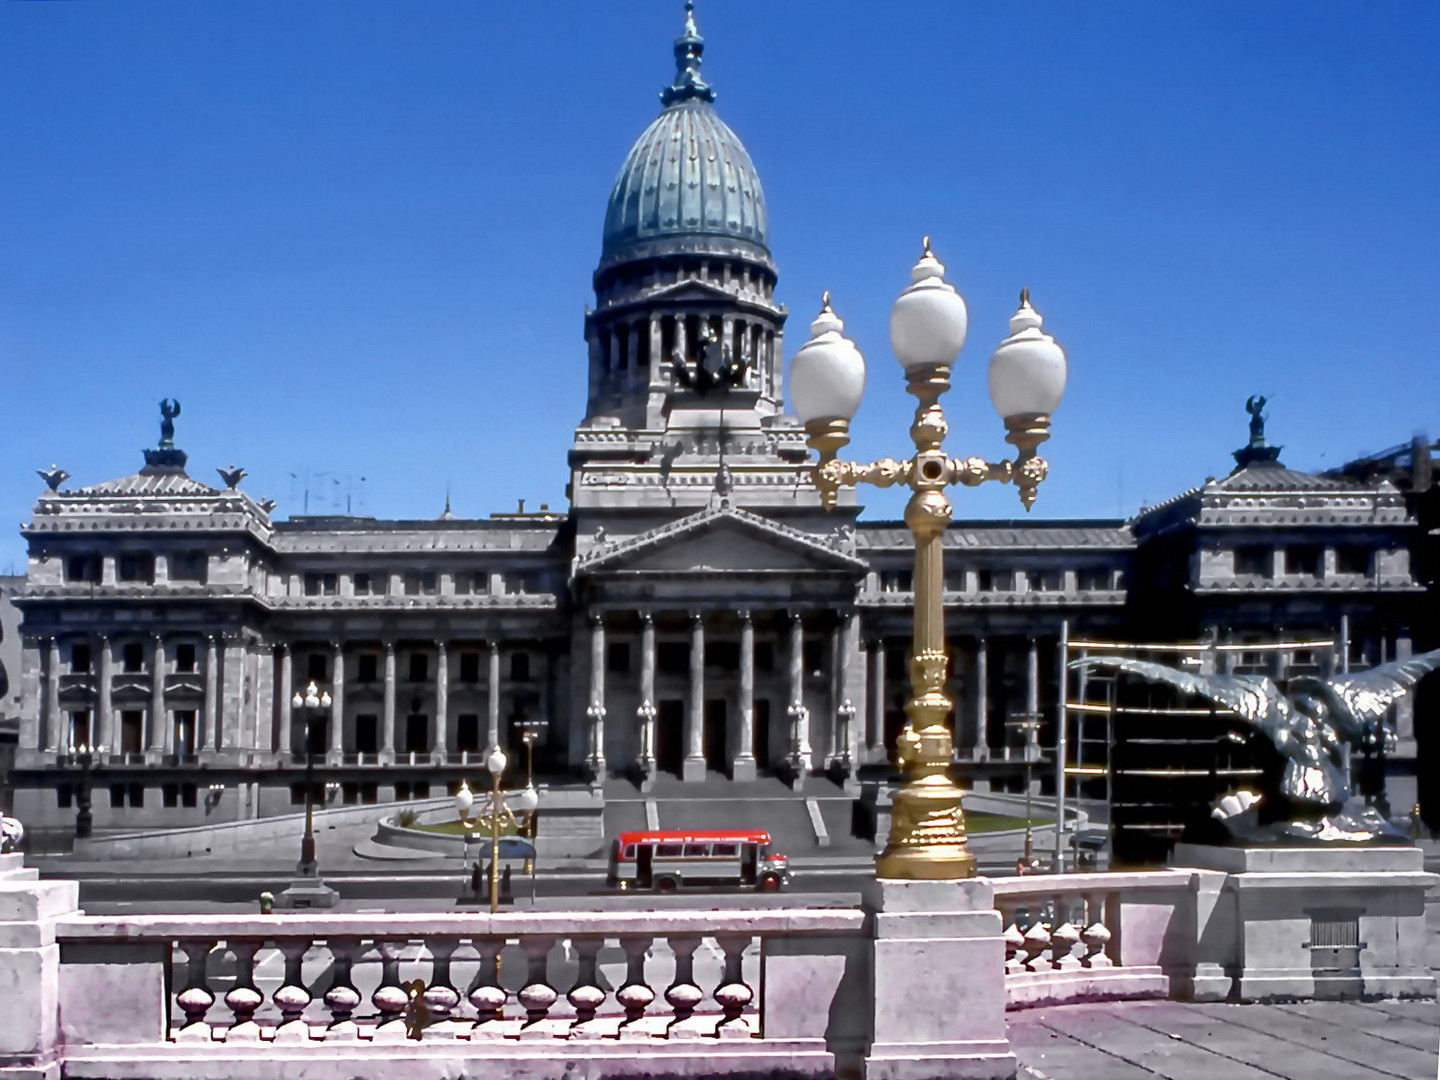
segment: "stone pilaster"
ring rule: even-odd
[[[385,641],[384,646],[384,674],[381,762],[385,764],[393,764],[395,760],[396,726],[396,668],[395,645],[394,641]]]
[[[640,743],[639,764],[642,780],[642,786],[646,791],[653,782],[656,770],[655,749],[655,719],[656,715],[655,692],[656,644],[653,616],[649,611],[640,613],[641,626],[640,705],[638,709],[638,717],[640,724]]]
[[[487,694],[487,735],[486,754],[500,745],[499,723],[500,705],[500,649],[498,641],[490,640],[488,645]]]
[[[586,711],[588,726],[587,757],[586,764],[593,782],[603,782],[606,774],[605,727],[606,706],[605,701],[606,632],[602,613],[593,610],[590,615],[590,681],[589,704]]]
[[[344,641],[337,640],[332,643],[331,674],[331,694],[332,702],[327,760],[331,764],[340,765],[346,752],[345,741],[346,722],[345,703],[345,658]]]
[[[49,753],[56,754],[61,750],[62,730],[59,695],[60,656],[58,639],[52,636],[48,641],[47,659],[45,671],[45,710],[44,721],[46,729],[46,748]]]
[[[95,722],[92,728],[92,743],[100,749],[96,762],[105,762],[116,749],[113,727],[112,679],[113,673],[112,642],[108,635],[101,634],[97,639],[99,651],[97,708]]]
[[[445,640],[436,640],[437,655],[435,700],[436,704],[435,739],[431,759],[434,764],[445,764],[448,759],[449,747],[448,719],[449,707],[448,697],[449,681],[449,672],[448,649]]]
[[[804,627],[800,612],[792,612],[790,616],[789,637],[789,692],[790,702],[787,712],[791,727],[790,765],[793,784],[797,789],[802,786],[811,765],[811,751],[809,726],[810,712],[804,701]]]
[[[982,636],[977,643],[975,657],[975,699],[976,735],[973,751],[973,759],[977,761],[989,760],[990,753],[988,743],[988,641]]]
[[[886,650],[884,639],[876,639],[870,643],[870,661],[871,667],[869,693],[870,702],[867,744],[872,757],[882,757],[887,749],[885,744],[886,680]]]
[[[204,664],[204,702],[198,742],[198,751],[202,754],[210,754],[221,748],[218,720],[220,712],[218,696],[219,692],[219,656],[217,634],[206,635],[206,650]]]
[[[151,675],[151,692],[147,747],[152,753],[158,754],[163,752],[169,740],[169,725],[166,713],[164,692],[165,680],[165,649],[163,639],[159,634],[152,635],[150,671]]]

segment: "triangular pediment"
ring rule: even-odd
[[[591,549],[576,568],[579,574],[610,572],[649,572],[665,574],[863,572],[867,565],[852,553],[853,541],[847,536],[821,539],[743,510],[724,508],[706,510],[626,540]]]
[[[736,297],[733,292],[726,291],[723,287],[707,282],[689,279],[656,290],[645,298],[647,303],[659,301],[686,302],[690,301],[713,302],[717,300],[733,301]]]

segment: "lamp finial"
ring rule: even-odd
[[[1020,304],[1022,307],[1030,305],[1030,296],[1028,287],[1022,287],[1020,294]]]
[[[823,291],[822,296],[822,312],[831,310],[831,294],[828,289]]]

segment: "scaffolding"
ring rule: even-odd
[[[1263,674],[1279,680],[1302,674],[1326,675],[1349,668],[1348,626],[1344,620],[1339,637],[1255,642],[1137,643],[1070,638],[1068,622],[1062,626],[1058,652],[1060,704],[1056,733],[1055,778],[1058,820],[1063,821],[1068,803],[1104,801],[1107,843],[1113,854],[1117,848],[1117,816],[1121,830],[1152,834],[1156,844],[1172,842],[1180,833],[1179,807],[1205,803],[1258,778],[1263,770],[1242,751],[1246,740],[1237,717],[1213,705],[1178,704],[1175,690],[1125,679],[1126,693],[1120,694],[1121,673],[1070,668],[1073,661],[1104,656],[1152,661],[1191,670],[1196,674]],[[1056,828],[1054,865],[1059,872],[1067,869],[1064,829]],[[1154,803],[1135,802],[1137,790],[1163,791]],[[1140,820],[1138,807],[1151,806],[1150,820]]]

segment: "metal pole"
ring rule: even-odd
[[[1068,676],[1069,622],[1066,618],[1061,624],[1059,644],[1059,658],[1056,742],[1056,764],[1055,845],[1054,868],[1057,873],[1065,873],[1064,841],[1066,802],[1066,761],[1068,753]]]
[[[492,830],[492,854],[490,880],[490,911],[492,915],[498,913],[498,885],[499,881],[498,850],[500,831],[501,797],[500,773],[493,773]]]
[[[302,839],[300,864],[299,869],[302,876],[314,876],[316,868],[316,853],[313,829],[313,733],[314,711],[307,708],[305,722],[306,756],[305,805],[305,832]]]

